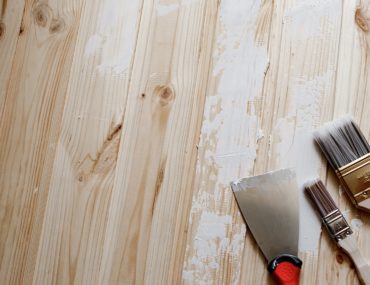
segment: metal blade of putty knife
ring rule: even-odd
[[[231,186],[243,216],[256,241],[264,255],[269,262],[268,269],[276,278],[282,284],[299,284],[299,276],[302,263],[297,256],[298,251],[299,229],[298,189],[295,172],[291,169],[284,169],[257,176],[241,179],[231,183]]]

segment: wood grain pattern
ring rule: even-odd
[[[25,1],[12,1],[8,6],[7,0],[2,0],[0,3],[0,53],[1,62],[0,75],[0,117],[1,119],[4,106],[5,97],[7,93],[7,89],[9,84],[9,79],[11,75],[12,65],[14,58],[17,44],[19,36],[24,33],[24,28],[21,24],[25,3]]]
[[[222,1],[220,8],[218,22],[215,50],[209,82],[201,135],[198,151],[198,160],[194,187],[195,191],[191,210],[183,277],[186,284],[200,283],[207,284],[208,280],[214,280],[220,284],[239,284],[240,280],[242,255],[244,245],[245,227],[243,223],[229,186],[230,181],[251,174],[256,156],[256,146],[258,139],[258,130],[257,125],[258,115],[255,111],[255,102],[260,100],[265,72],[268,66],[267,43],[261,34],[257,33],[256,26],[260,33],[269,29],[270,20],[268,15],[272,7],[265,7],[260,11],[260,6],[253,1],[237,1],[236,5],[228,1]],[[259,44],[255,44],[255,35],[259,36]],[[259,27],[257,22],[263,22]]]
[[[141,27],[143,31],[139,36],[129,93],[128,105],[129,109],[124,118],[124,128],[119,162],[108,223],[107,256],[102,257],[109,259],[102,283],[148,284],[155,280],[160,284],[173,284],[178,277],[174,273],[181,274],[181,264],[177,259],[181,258],[183,248],[176,249],[181,242],[184,225],[184,214],[190,205],[191,178],[195,161],[195,150],[203,107],[205,82],[207,78],[212,37],[203,37],[204,34],[213,35],[213,20],[217,5],[217,1],[199,1],[185,5],[179,5],[177,1],[161,3],[144,2]],[[168,7],[174,8],[166,14]],[[178,268],[173,268],[174,264],[178,264]]]
[[[370,217],[352,206],[338,185],[335,176],[315,149],[310,133],[320,124],[346,113],[352,114],[370,140],[370,122],[367,117],[370,106],[369,90],[370,2],[366,0],[286,0],[282,1],[262,0],[77,0],[0,0],[0,284],[274,284],[265,269],[266,263],[240,214],[229,185],[231,180],[284,167],[296,167],[300,185],[310,175],[320,175],[352,225],[359,248],[365,259],[370,258]],[[299,255],[304,263],[300,284],[360,284],[353,263],[320,229],[315,216],[301,195],[301,235]]]
[[[123,2],[109,1],[105,3],[95,2],[86,3],[81,14],[76,47],[73,59],[61,126],[59,139],[55,146],[56,152],[51,177],[49,194],[43,222],[42,236],[39,242],[49,249],[45,251],[40,248],[37,257],[36,272],[32,281],[36,284],[50,284],[56,282],[62,284],[94,284],[98,282],[106,230],[107,219],[111,196],[119,146],[123,124],[123,119],[131,70],[132,57],[138,32],[140,1]],[[127,57],[127,61],[121,62],[119,57]],[[101,46],[99,41],[93,42],[97,38],[101,38]],[[108,15],[112,10],[116,12]]]
[[[1,278],[5,284],[27,283],[33,280],[28,277],[34,269],[36,253],[40,240],[41,221],[49,189],[49,171],[54,154],[56,138],[59,134],[59,122],[64,103],[64,97],[68,82],[70,63],[73,55],[79,17],[79,6],[77,2],[72,5],[67,1],[49,2],[27,1],[22,22],[27,28],[27,32],[19,37],[13,63],[12,72],[9,80],[0,131],[2,139],[0,151],[1,163],[1,184],[0,188],[1,212],[0,216],[1,224],[1,243],[0,250],[1,268],[0,272]],[[50,29],[54,21],[58,23],[55,29]]]

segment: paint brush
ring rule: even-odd
[[[328,123],[314,133],[315,139],[320,147],[326,158],[336,173],[342,185],[345,189],[353,204],[357,207],[364,210],[370,211],[370,146],[362,132],[349,116],[347,116]]]
[[[297,257],[298,251],[299,229],[298,192],[295,172],[290,169],[285,169],[272,172],[257,176],[241,179],[231,183],[231,186],[243,216],[247,223],[258,245],[268,262],[267,270],[275,277],[279,284],[284,285],[298,285],[302,261]]]
[[[312,202],[320,216],[331,238],[335,240],[340,247],[349,255],[356,267],[359,278],[365,285],[370,285],[370,265],[365,260],[361,254],[352,230],[341,212],[338,208],[321,180],[317,179],[312,181],[307,182],[304,186],[305,192]]]

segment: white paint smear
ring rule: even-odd
[[[194,275],[193,271],[190,271],[184,270],[182,274],[182,278],[187,281],[189,282],[193,282]]]
[[[171,4],[167,5],[163,4],[158,4],[156,8],[158,17],[159,16],[164,16],[171,13],[175,11],[179,8],[179,5],[177,4]]]
[[[232,222],[232,217],[228,215],[218,215],[212,212],[203,211],[199,221],[197,233],[194,239],[193,251],[196,253],[187,262],[186,269],[183,270],[182,278],[186,281],[192,282],[196,279],[197,284],[208,284],[207,280],[212,280],[213,273],[220,267],[218,262],[220,256],[224,256],[228,253],[233,256],[239,256],[245,237],[245,228],[235,235],[231,242],[227,235]]]
[[[220,8],[221,33],[217,38],[216,43],[217,47],[214,54],[213,75],[219,79],[217,93],[206,98],[205,109],[200,147],[206,149],[204,158],[205,162],[200,172],[205,171],[213,166],[218,170],[216,182],[219,186],[214,189],[215,200],[219,198],[225,188],[229,188],[229,182],[249,174],[256,158],[258,130],[257,116],[254,111],[254,99],[261,94],[263,78],[268,60],[266,48],[256,46],[254,42],[254,27],[257,15],[258,5],[249,1],[222,1]],[[249,114],[247,110],[248,104],[250,107]],[[230,190],[230,199],[233,198]]]
[[[281,167],[293,167],[296,169],[297,179],[300,189],[299,195],[300,211],[300,232],[299,249],[302,251],[316,251],[318,247],[321,228],[320,223],[316,216],[303,191],[303,184],[308,180],[319,177],[321,155],[317,152],[312,134],[320,115],[320,106],[321,98],[325,92],[325,88],[332,78],[333,74],[329,72],[322,76],[318,76],[312,80],[297,79],[292,89],[293,99],[290,103],[288,117],[279,119],[276,125],[275,131],[279,141],[277,144],[277,158]]]
[[[197,252],[197,256],[202,259],[206,259],[213,256],[217,256],[219,251],[225,251],[226,248],[229,242],[228,238],[226,237],[227,229],[227,225],[231,225],[232,217],[227,215],[221,216],[211,212],[204,211],[201,216],[200,221],[198,227],[197,235],[195,237],[195,248]]]
[[[233,270],[231,284],[239,284],[241,264],[245,235],[245,224],[233,224],[229,215],[234,199],[229,183],[241,177],[249,175],[256,159],[257,141],[263,134],[258,131],[258,121],[254,109],[254,100],[261,95],[264,72],[268,63],[267,50],[261,46],[256,46],[254,42],[256,18],[260,7],[254,1],[238,0],[225,0],[220,2],[219,25],[213,58],[213,75],[218,83],[216,93],[207,95],[200,141],[199,146],[199,153],[196,174],[200,181],[198,191],[193,200],[190,218],[190,224],[193,229],[192,242],[188,245],[186,258],[184,266],[183,277],[187,284],[191,284],[190,280],[196,280],[196,284],[208,284],[224,260],[226,255],[233,256],[231,266]]]
[[[195,3],[199,2],[199,0],[182,0],[181,3],[181,5],[186,6],[188,6]]]
[[[363,225],[363,223],[361,219],[359,219],[355,218],[351,220],[351,226],[353,227],[351,227],[353,231],[359,231]]]
[[[96,35],[92,35],[87,42],[85,48],[85,57],[87,57],[91,56],[96,53],[99,49],[101,49],[103,43],[103,39],[102,36],[98,35],[94,34]]]
[[[113,73],[118,74],[124,74],[127,70],[131,61],[136,37],[135,34],[137,31],[137,20],[132,20],[132,17],[136,17],[139,10],[139,1],[129,1],[107,0],[102,2],[101,7],[101,11],[99,16],[98,27],[95,34],[91,35],[87,41],[85,47],[85,57],[89,58],[97,55],[100,62],[96,65],[96,69],[102,74],[109,74]]]
[[[325,36],[323,29],[327,29],[330,24],[333,30],[335,27],[335,20],[338,13],[341,13],[341,1],[333,0],[302,0],[304,1],[299,1],[292,7],[287,10],[284,17],[284,23],[289,24],[289,31],[296,40],[302,40],[307,41],[307,38],[311,37],[320,38]],[[325,19],[326,23],[324,26],[323,24]]]
[[[100,19],[100,24],[108,28],[113,28],[116,24],[117,20],[119,16],[119,13],[122,8],[122,6],[120,6],[120,1],[118,0],[106,0],[102,1],[102,13]]]

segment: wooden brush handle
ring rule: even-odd
[[[341,248],[350,256],[356,267],[358,274],[360,280],[366,285],[370,285],[370,266],[361,254],[354,236],[353,235],[349,235],[344,239],[339,241],[338,243]]]

